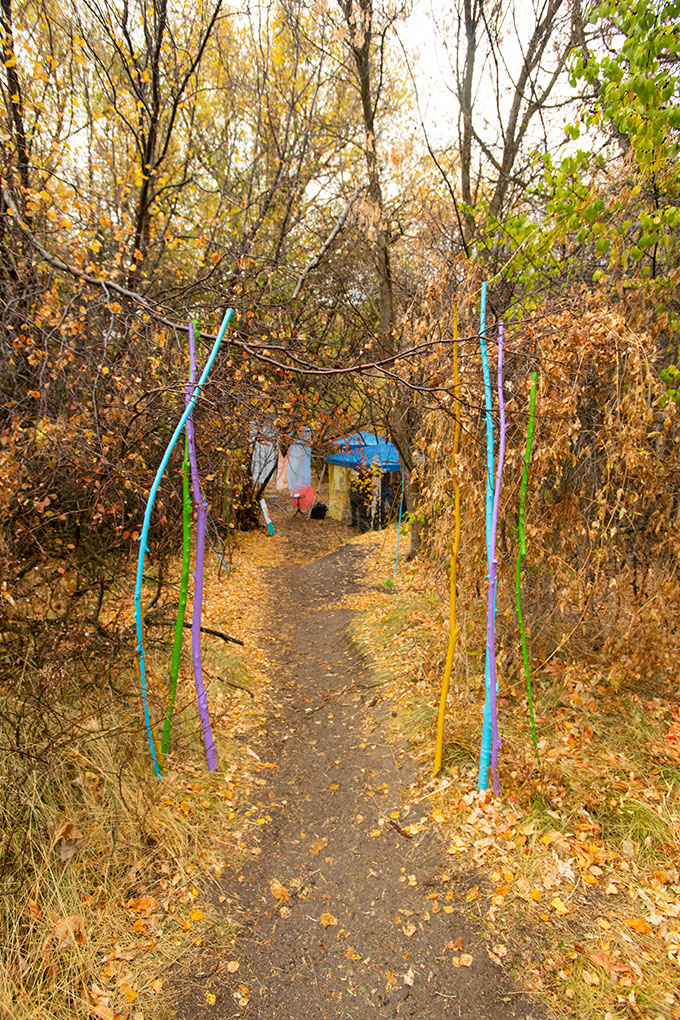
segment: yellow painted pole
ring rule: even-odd
[[[453,545],[450,563],[450,602],[448,647],[444,675],[442,681],[438,716],[433,776],[437,776],[441,768],[446,704],[449,688],[458,631],[456,620],[456,589],[458,554],[460,539],[460,488],[456,475],[456,462],[459,446],[461,428],[459,371],[458,366],[458,318],[457,307],[453,308],[453,341],[454,397],[455,431],[451,463],[452,478],[454,490],[454,516],[455,520]]]

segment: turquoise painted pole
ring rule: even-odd
[[[198,398],[218,352],[229,322],[233,315],[233,310],[229,309],[226,313],[199,381],[175,429],[166,449],[151,487],[145,511],[140,539],[134,599],[137,644],[136,648],[145,727],[155,775],[160,777],[161,773],[153,735],[148,700],[141,595],[144,565],[151,514],[159,486],[175,445]]]
[[[480,310],[480,345],[484,386],[486,429],[487,468],[486,477],[486,540],[488,569],[491,570],[492,554],[491,542],[494,488],[494,436],[492,410],[492,395],[486,337],[486,313],[487,283],[483,282],[481,287]],[[487,789],[488,775],[491,759],[492,737],[491,688],[491,657],[487,633],[485,664],[485,701],[483,713],[483,725],[478,777],[478,790]]]

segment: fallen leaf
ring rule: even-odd
[[[326,912],[321,915],[320,921],[322,925],[326,927],[331,926],[339,924],[337,920],[330,912]]]
[[[107,961],[132,961],[137,955],[135,949],[123,949],[117,941],[114,945],[113,949],[107,958]]]
[[[100,1004],[88,1004],[88,1008],[91,1015],[99,1020],[114,1020],[114,1014],[112,1009],[108,1006]]]
[[[70,840],[79,839],[84,839],[83,835],[74,823],[68,820],[64,820],[55,832],[54,837],[55,841],[62,839]]]
[[[414,983],[414,977],[415,977],[413,969],[409,967],[409,970],[404,974],[403,979],[403,983],[408,986],[412,987]]]
[[[216,995],[213,993],[208,991],[205,994],[206,1003],[209,1005],[214,1005],[216,1002]]]
[[[194,921],[199,921],[203,919],[203,914],[202,910],[198,908],[193,908],[195,909],[190,910],[189,914],[190,918]]]
[[[591,960],[609,974],[624,973],[630,972],[631,968],[628,964],[615,960],[604,952],[596,952],[589,954]]]
[[[245,984],[240,984],[237,990],[233,995],[241,1007],[246,1007],[249,1001],[250,989]]]
[[[272,894],[279,902],[288,901],[289,897],[288,891],[284,885],[276,879],[270,879],[270,890]]]
[[[156,906],[158,902],[156,898],[152,896],[146,896],[129,900],[126,905],[130,911],[140,913],[148,913]]]
[[[56,922],[52,931],[52,936],[59,948],[63,948],[80,946],[86,941],[86,936],[83,918],[79,915],[71,915]]]
[[[647,934],[652,931],[652,927],[648,922],[641,918],[634,918],[630,919],[624,919],[624,924],[629,928],[643,934]]]
[[[563,902],[559,897],[555,897],[551,902],[551,905],[555,912],[560,915],[564,915],[568,913],[568,909]]]
[[[236,973],[240,966],[240,962],[235,960],[227,961],[226,968],[227,972],[231,974]]]
[[[55,842],[59,842],[59,856],[62,861],[67,861],[74,855],[77,849],[84,840],[84,835],[72,821],[65,820],[57,829],[54,836]]]
[[[461,954],[460,959],[460,965],[464,967],[470,967],[473,961],[473,957],[469,954]]]
[[[328,845],[328,840],[326,837],[318,839],[309,846],[309,854],[316,855]]]
[[[42,913],[39,908],[37,904],[34,900],[29,897],[27,903],[31,917],[37,920],[42,919]]]
[[[404,935],[409,938],[413,936],[417,930],[416,926],[410,922],[407,922],[402,928]]]

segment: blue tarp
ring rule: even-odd
[[[385,472],[400,471],[401,467],[398,452],[394,444],[369,432],[361,431],[339,439],[334,440],[332,445],[335,451],[326,458],[328,463],[351,468],[356,470],[376,464]]]

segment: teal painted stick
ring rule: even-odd
[[[526,493],[534,430],[537,377],[537,372],[531,372],[531,382],[527,436],[520,493],[520,502],[518,524],[518,532],[519,546],[516,564],[515,585],[516,609],[518,620],[531,724],[532,739],[538,764],[541,765],[537,741],[528,656],[521,604],[521,568],[522,560],[526,555],[525,526],[525,507]]]
[[[167,704],[161,743],[161,757],[164,758],[168,750],[175,702],[186,608],[190,562],[191,508],[189,475],[190,471],[188,441],[185,434],[185,451],[182,465],[183,485],[183,544],[181,577],[177,616],[170,671],[168,704]]]
[[[484,386],[486,427],[487,470],[486,475],[486,540],[488,569],[491,570],[492,552],[491,544],[494,488],[494,436],[492,410],[492,395],[486,337],[486,311],[487,283],[483,282],[481,287],[480,310],[480,346]],[[483,713],[483,725],[478,777],[478,790],[487,789],[488,774],[491,760],[492,738],[491,687],[491,651],[487,632],[485,663],[485,701]],[[493,611],[495,615],[495,594],[494,596]]]
[[[153,734],[148,701],[141,595],[144,565],[151,514],[159,486],[175,445],[198,398],[218,352],[229,322],[233,315],[233,310],[229,309],[226,313],[199,381],[175,429],[166,449],[151,487],[145,511],[140,539],[134,599],[137,644],[136,648],[145,727],[155,775],[160,778],[161,774]]]

